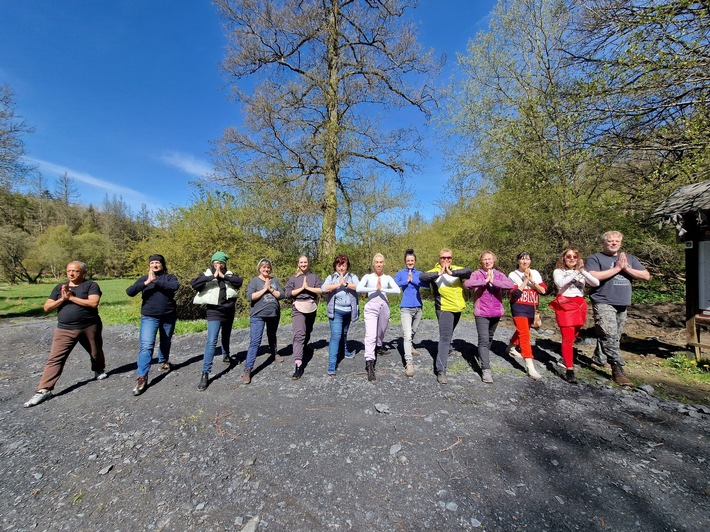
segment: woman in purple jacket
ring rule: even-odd
[[[478,352],[482,369],[482,380],[485,384],[493,382],[490,366],[490,348],[499,322],[504,313],[502,298],[503,290],[513,289],[516,285],[502,272],[495,269],[496,255],[490,251],[484,251],[479,257],[481,269],[475,271],[463,285],[467,288],[472,288],[474,300],[474,313],[478,337]]]

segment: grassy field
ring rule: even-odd
[[[140,319],[140,297],[130,298],[125,294],[125,289],[133,283],[134,279],[111,279],[97,281],[103,293],[100,306],[100,314],[105,325],[130,324],[138,326]],[[0,285],[0,318],[45,316],[42,306],[55,285],[53,282],[34,285]],[[176,329],[176,334],[206,331],[206,322],[202,320],[179,320]],[[399,297],[391,297],[391,323],[400,324]],[[423,315],[424,319],[436,319],[433,300],[425,300]],[[281,324],[291,323],[291,305],[284,302],[282,310]],[[234,324],[234,328],[249,328],[249,316],[237,316]],[[317,321],[326,323],[327,319],[325,303],[321,302],[318,309]],[[464,315],[470,318],[472,313],[470,301]],[[361,313],[364,302],[360,301]]]

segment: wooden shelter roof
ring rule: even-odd
[[[681,187],[671,194],[653,213],[653,217],[672,217],[675,215],[682,215],[710,210],[710,180],[702,182],[688,185]]]

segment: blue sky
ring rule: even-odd
[[[211,170],[210,141],[219,138],[224,128],[241,122],[237,106],[231,100],[221,67],[226,41],[217,12],[209,0],[117,0],[105,1],[75,0],[0,0],[0,84],[8,84],[15,94],[16,110],[36,131],[24,137],[28,159],[39,168],[52,191],[55,179],[66,170],[80,189],[80,202],[100,206],[105,196],[121,195],[135,213],[144,202],[152,210],[191,203],[194,192],[190,182]],[[457,52],[463,52],[469,39],[484,27],[495,0],[420,0],[420,8],[409,13],[418,24],[421,43],[449,56],[443,79],[450,77]],[[422,174],[411,176],[416,208],[429,217],[435,212],[432,202],[447,176],[436,148],[433,130],[425,130],[429,143],[429,154]]]

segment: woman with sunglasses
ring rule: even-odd
[[[263,258],[257,264],[258,275],[251,279],[246,289],[246,296],[251,306],[250,311],[250,344],[248,348],[242,382],[248,385],[251,381],[251,374],[262,339],[265,326],[266,328],[270,354],[272,358],[277,358],[277,332],[280,316],[280,306],[278,300],[284,298],[285,290],[278,280],[272,277],[272,264],[269,259]]]
[[[565,380],[573,385],[577,383],[574,372],[574,353],[573,344],[586,320],[588,306],[584,298],[584,288],[587,283],[591,286],[599,286],[600,281],[584,269],[584,263],[578,250],[574,248],[566,248],[556,263],[556,268],[553,273],[553,277],[557,290],[556,298],[548,304],[555,312],[556,320],[560,328],[562,340],[561,349],[562,358],[566,369]]]
[[[445,248],[439,252],[439,260],[437,265],[428,271],[421,274],[419,278],[421,283],[429,286],[435,297],[435,306],[439,327],[439,340],[435,365],[438,384],[447,384],[447,368],[448,356],[454,331],[465,307],[463,280],[468,279],[472,273],[471,269],[453,265],[453,257],[451,249]]]

